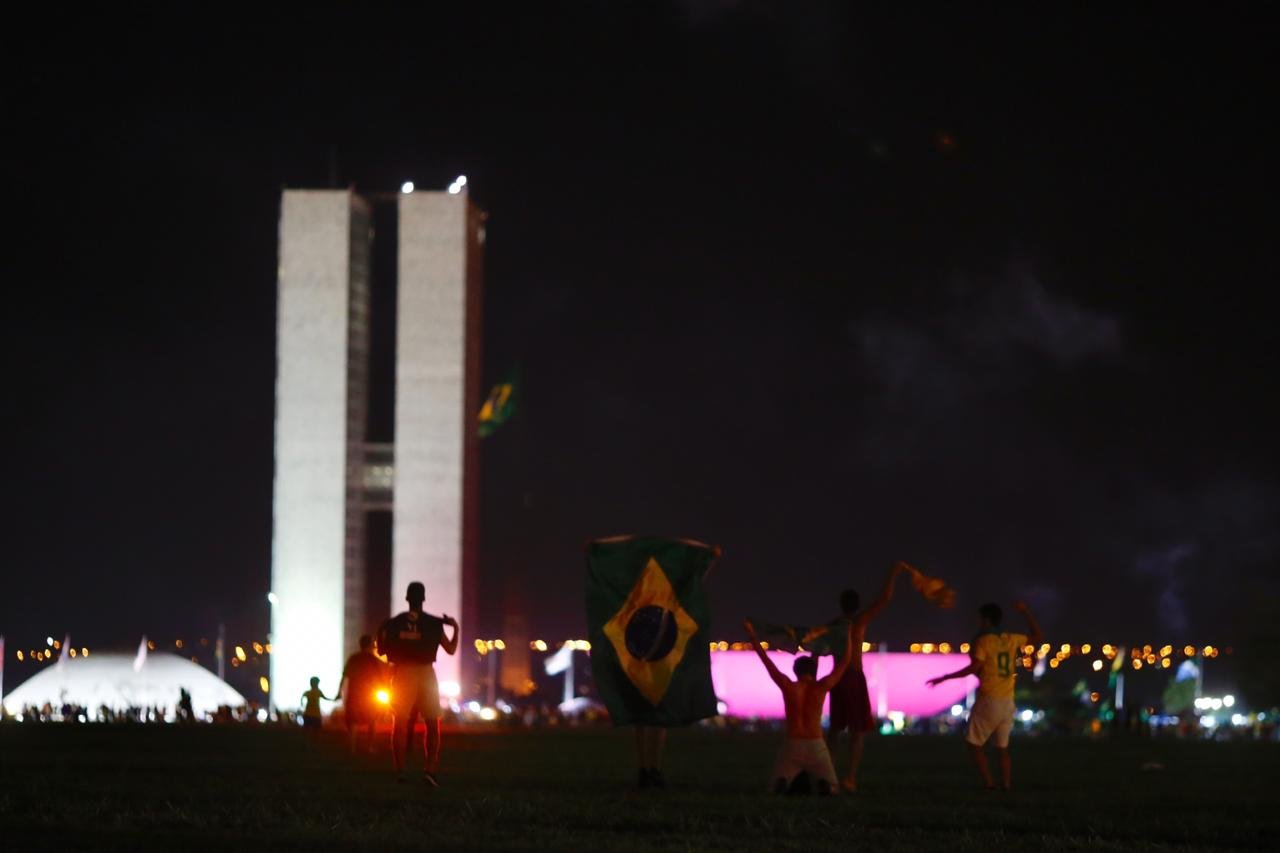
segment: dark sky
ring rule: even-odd
[[[270,562],[276,233],[280,187],[328,186],[332,145],[341,184],[376,193],[408,180],[439,189],[460,172],[490,216],[486,259],[485,384],[521,364],[525,379],[520,416],[484,445],[484,573],[525,572],[534,631],[551,639],[583,634],[581,540],[625,531],[695,536],[727,550],[711,581],[718,633],[733,638],[744,612],[802,621],[828,617],[840,587],[872,589],[892,559],[909,559],[961,590],[959,610],[940,614],[909,595],[871,633],[894,642],[964,637],[977,603],[1027,596],[1063,641],[1233,642],[1240,602],[1276,595],[1280,505],[1275,407],[1274,103],[1266,28],[1247,11],[1038,9],[857,11],[845,3],[601,3],[505,4],[461,17],[363,8],[194,13],[168,9],[52,12],[5,38],[3,90],[9,463],[0,629],[19,645],[68,630],[87,644],[127,646],[139,636],[209,635],[220,618],[237,637],[265,636]]]

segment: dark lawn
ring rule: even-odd
[[[672,848],[698,850],[920,849],[981,850],[1277,849],[1280,845],[1280,745],[1134,740],[1085,741],[1023,738],[1015,742],[1015,792],[980,791],[958,738],[874,738],[869,744],[859,794],[837,798],[775,797],[762,793],[779,736],[694,729],[671,732],[667,761],[668,791],[636,791],[629,729],[446,732],[440,790],[427,790],[413,774],[407,784],[395,784],[386,754],[349,761],[335,732],[315,751],[308,750],[299,732],[265,728],[0,725],[0,847],[5,850],[140,849],[152,850],[401,849],[580,850]],[[1165,769],[1142,769],[1154,761]]]

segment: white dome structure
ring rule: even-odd
[[[83,706],[93,717],[103,705],[116,712],[132,707],[163,707],[174,713],[182,688],[190,692],[193,711],[201,717],[223,705],[237,707],[247,703],[243,696],[211,672],[188,659],[164,652],[148,653],[135,670],[136,656],[128,653],[104,653],[61,661],[38,672],[4,697],[3,706],[11,714],[19,713],[27,706],[39,707],[47,703],[56,708],[66,703]]]

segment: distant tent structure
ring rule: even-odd
[[[166,652],[151,652],[140,666],[135,667],[137,656],[131,653],[96,653],[92,656],[67,659],[63,664],[45,668],[21,684],[3,699],[4,708],[10,713],[20,713],[24,707],[48,704],[57,707],[67,703],[82,706],[94,715],[103,705],[115,712],[133,707],[159,707],[174,709],[183,688],[191,694],[192,708],[199,717],[214,712],[220,706],[238,707],[247,703],[243,696],[211,672],[188,659]]]

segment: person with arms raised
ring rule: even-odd
[[[820,679],[816,678],[817,658],[805,655],[796,658],[794,664],[795,681],[781,673],[758,642],[755,628],[751,620],[745,620],[744,625],[753,648],[759,656],[770,677],[782,692],[785,712],[785,738],[773,770],[773,785],[775,793],[787,793],[803,771],[814,779],[819,794],[836,794],[839,790],[834,768],[821,725],[822,712],[827,695],[840,680],[850,665],[852,654],[852,623],[845,624],[846,646],[844,654],[831,673]]]
[[[927,680],[930,687],[947,680],[976,675],[979,681],[975,703],[971,709],[965,738],[971,759],[975,765],[986,788],[993,789],[994,785],[984,748],[986,743],[994,737],[1003,789],[1011,789],[1011,760],[1008,747],[1015,711],[1014,691],[1016,678],[1016,663],[1023,653],[1024,646],[1038,646],[1043,638],[1040,628],[1024,602],[1013,605],[1027,620],[1028,634],[1001,631],[1002,611],[996,603],[985,604],[978,609],[980,630],[972,643],[971,663],[963,669]]]

